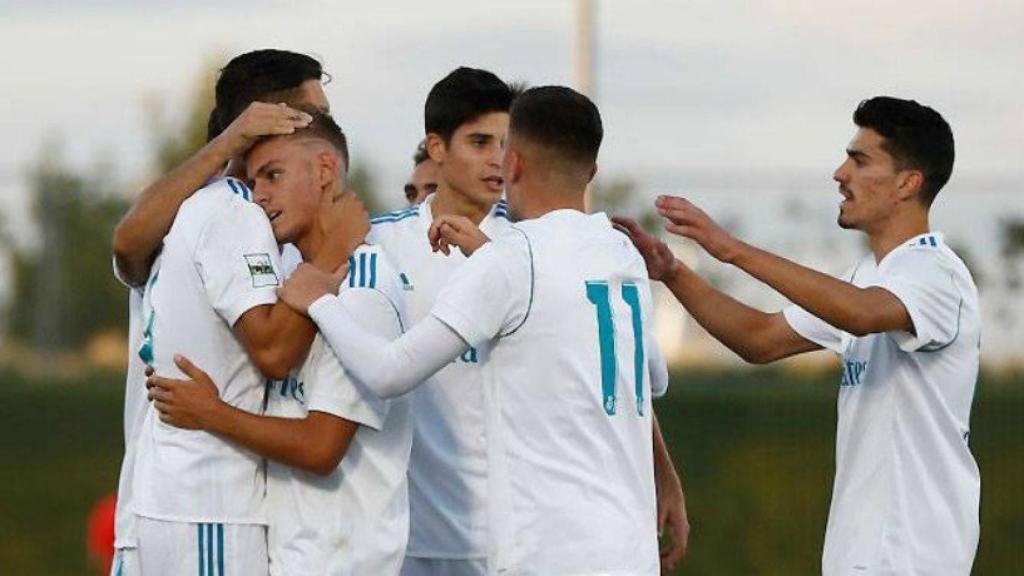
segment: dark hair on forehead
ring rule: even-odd
[[[510,138],[523,139],[546,148],[563,159],[578,165],[590,165],[595,163],[603,137],[603,126],[599,111],[594,103],[585,96],[569,88],[560,86],[545,86],[527,89],[516,100],[512,108],[510,122]]]
[[[884,138],[883,147],[892,157],[897,168],[918,170],[924,175],[920,195],[922,202],[928,207],[951,176],[955,155],[954,139],[950,126],[938,112],[913,100],[907,100],[885,96],[878,96],[861,102],[853,114],[853,121],[858,127],[872,129]]]
[[[220,72],[215,88],[215,105],[208,122],[208,141],[217,136],[253,102],[274,98],[281,100],[289,100],[289,92],[297,90],[307,80],[322,81],[325,76],[321,63],[311,56],[283,50],[271,49],[262,49],[239,55],[230,60]]]
[[[454,70],[433,86],[427,97],[424,110],[425,132],[437,134],[447,143],[459,127],[486,114],[496,112],[508,112],[516,95],[516,90],[489,71],[465,67],[461,67]]]

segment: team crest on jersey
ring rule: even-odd
[[[270,286],[279,286],[279,281],[271,259],[270,255],[266,253],[259,253],[255,254],[245,254],[244,256],[255,288]]]

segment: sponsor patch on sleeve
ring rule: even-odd
[[[270,255],[266,253],[244,254],[244,257],[255,288],[279,285],[279,280],[273,265]]]

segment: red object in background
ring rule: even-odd
[[[112,493],[102,498],[94,504],[88,516],[86,540],[88,553],[94,567],[98,569],[100,574],[106,575],[110,573],[112,562],[114,557],[116,494]]]

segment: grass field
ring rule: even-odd
[[[656,405],[664,432],[684,477],[693,532],[690,555],[678,574],[715,576],[806,575],[817,573],[832,477],[836,385],[832,376],[798,378],[773,369],[746,372],[698,373],[674,381],[670,394]],[[84,538],[85,517],[92,502],[115,488],[121,452],[121,406],[124,387],[118,375],[101,375],[72,382],[26,382],[8,373],[0,376],[0,455],[0,575],[88,575]],[[1024,575],[1024,439],[1024,380],[984,378],[975,403],[971,443],[983,474],[982,539],[974,574],[986,576]]]

